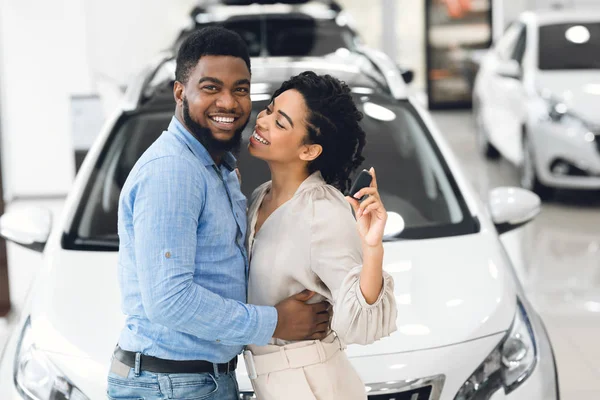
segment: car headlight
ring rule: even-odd
[[[504,388],[506,395],[514,390],[524,382],[532,373],[537,363],[537,347],[532,327],[522,303],[518,299],[517,304],[517,311],[511,329],[502,341],[463,385],[456,395],[455,400],[482,400],[487,399],[498,390]]]
[[[36,348],[32,337],[30,320],[28,319],[23,328],[19,342],[15,359],[14,378],[16,386],[23,398],[29,400],[90,400],[79,389],[72,384],[44,354]]]

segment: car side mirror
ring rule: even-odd
[[[512,60],[503,61],[498,64],[496,68],[496,73],[500,76],[508,78],[520,80],[522,76],[522,71],[521,66],[516,60]]]
[[[414,79],[414,71],[409,69],[410,70],[403,70],[401,74],[406,84],[410,84]]]
[[[411,69],[406,69],[400,66],[398,66],[398,68],[403,79],[406,84],[410,84],[414,79],[414,71]]]
[[[405,228],[405,222],[401,215],[395,212],[387,211],[388,218],[384,230],[383,241],[390,240],[396,238]]]
[[[537,195],[530,191],[524,189],[513,187],[500,187],[490,190],[488,206],[494,223],[499,234],[505,233],[520,227],[533,220],[539,213],[541,209],[541,200]]]
[[[49,237],[52,223],[52,215],[50,211],[44,208],[32,207],[12,210],[0,216],[0,236],[6,240],[36,251],[42,252]]]

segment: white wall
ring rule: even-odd
[[[0,98],[2,133],[2,151],[5,199],[9,201],[17,197],[63,196],[70,188],[74,175],[74,164],[71,109],[71,96],[100,94],[104,100],[106,114],[116,107],[120,94],[118,87],[138,68],[169,44],[187,19],[187,14],[197,0],[0,0]]]
[[[181,29],[189,20],[188,13],[198,0],[80,0],[85,2],[87,49],[87,55],[91,68],[90,72],[95,83],[97,92],[102,96],[105,113],[110,113],[116,105],[121,94],[118,87],[160,51],[168,47]]]
[[[398,4],[396,8],[397,18],[397,26],[396,26],[398,62],[403,66],[411,68],[415,71],[415,79],[413,85],[414,88],[425,90],[426,81],[425,39],[425,0],[397,0]]]
[[[3,170],[5,181],[5,197],[9,199],[16,196],[53,195],[62,195],[69,189],[74,173],[74,164],[69,126],[69,91],[75,86],[87,89],[89,85],[86,64],[72,54],[79,51],[77,35],[73,30],[74,23],[81,15],[77,0],[57,0],[51,1],[29,0],[0,0],[0,81]]]

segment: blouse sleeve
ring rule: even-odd
[[[311,259],[311,269],[330,291],[333,301],[333,313],[332,328],[345,344],[368,344],[387,336],[396,330],[397,307],[395,302],[393,277],[383,271],[383,287],[375,303],[371,304],[367,303],[360,289],[360,275],[362,268],[362,250],[360,238],[350,206],[338,190],[330,186],[323,186],[314,190],[312,194]]]

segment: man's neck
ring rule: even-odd
[[[209,151],[209,153],[211,157],[217,166],[220,166],[225,153],[223,152],[218,153],[220,154],[214,154],[214,153]]]
[[[210,149],[198,138],[193,134],[191,129],[186,125],[183,117],[180,112],[176,111],[175,116],[179,122],[187,131],[193,137],[201,144],[205,147],[211,157],[216,165],[220,166],[225,153],[224,151],[214,151]]]

